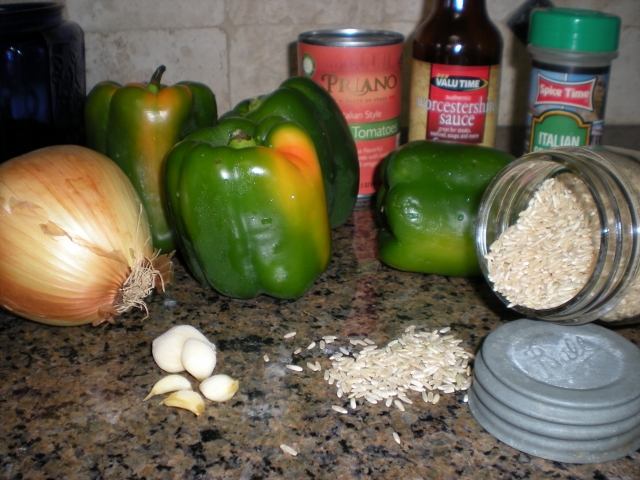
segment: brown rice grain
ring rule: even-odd
[[[331,355],[332,364],[329,370],[328,381],[339,389],[342,396],[352,399],[362,398],[370,403],[384,403],[387,408],[394,404],[398,409],[404,409],[404,404],[411,404],[410,393],[416,391],[429,400],[425,390],[439,389],[443,393],[466,389],[470,384],[470,380],[465,378],[469,365],[461,366],[473,356],[460,347],[461,340],[456,339],[451,335],[441,335],[437,329],[431,332],[417,332],[412,328],[382,348],[378,348],[370,342],[362,341],[349,341],[355,347],[365,344],[363,349],[351,352],[343,347],[338,347],[341,351]],[[431,392],[431,400],[435,396]]]
[[[505,230],[491,246],[486,256],[489,278],[493,282],[495,290],[505,296],[511,306],[521,305],[535,309],[552,308],[573,298],[585,285],[595,266],[600,245],[600,222],[593,198],[585,184],[577,176],[570,173],[564,173],[544,181],[514,225]]]
[[[284,452],[293,456],[297,456],[298,452],[296,450],[289,446],[285,444],[281,444],[280,447],[280,449]]]

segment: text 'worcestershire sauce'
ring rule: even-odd
[[[488,17],[484,0],[436,0],[433,10],[428,18],[418,29],[414,37],[410,105],[409,141],[424,139],[491,146],[495,146],[500,78],[500,67],[503,45],[500,33]]]

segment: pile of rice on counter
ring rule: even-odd
[[[447,334],[451,327],[429,332],[417,332],[415,326],[409,326],[403,335],[380,348],[371,340],[351,339],[349,347],[341,346],[330,358],[332,367],[324,370],[324,379],[331,385],[335,385],[338,397],[349,401],[350,408],[354,409],[365,401],[372,404],[384,403],[386,407],[394,406],[404,412],[404,404],[414,403],[408,396],[413,392],[420,393],[424,402],[436,404],[442,394],[468,390],[471,383],[471,368],[468,361],[474,357],[458,345],[463,341]],[[321,350],[338,339],[334,336],[324,336],[319,343]],[[316,372],[322,370],[320,363],[316,361],[306,363],[309,370]],[[348,413],[347,409],[339,404],[331,407],[339,413]],[[303,368],[297,365],[286,365],[291,370],[302,372]],[[306,349],[311,350],[317,345],[313,341]],[[291,332],[284,337],[292,339],[295,334]],[[294,350],[294,355],[300,353],[302,348]]]

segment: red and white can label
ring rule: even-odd
[[[414,60],[410,105],[410,122],[409,141],[425,139],[490,146],[494,146],[498,110],[499,66],[463,66],[435,64]]]
[[[316,45],[298,42],[298,56],[299,74],[310,77],[325,88],[337,102],[346,119],[357,147],[360,167],[360,179],[359,196],[367,196],[375,193],[379,184],[377,168],[383,158],[399,145],[400,137],[401,91],[401,58],[403,47],[402,42],[390,45],[349,47]]]

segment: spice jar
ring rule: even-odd
[[[525,153],[563,146],[600,145],[604,128],[605,106],[612,60],[616,58],[622,20],[617,16],[593,10],[562,8],[534,9],[531,15],[528,49],[533,59],[530,80],[526,122]]]
[[[582,324],[598,319],[609,324],[638,323],[640,315],[640,152],[610,147],[566,147],[530,153],[509,164],[494,179],[485,193],[479,211],[476,230],[476,246],[481,269],[498,297],[508,306],[528,317],[563,323]]]

